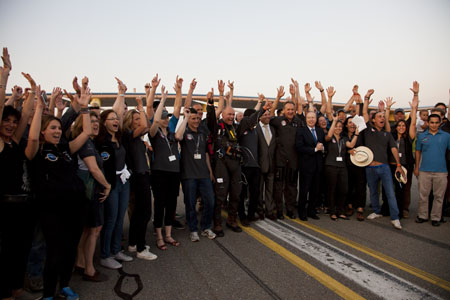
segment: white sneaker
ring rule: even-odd
[[[206,229],[202,231],[201,235],[204,236],[208,237],[208,239],[212,240],[216,238],[216,234],[210,229]]]
[[[137,251],[137,246],[135,245],[133,246],[129,245],[128,248],[128,252],[133,253]]]
[[[199,242],[200,240],[198,233],[199,232],[191,232],[190,234],[190,238],[192,242]]]
[[[401,224],[400,223],[399,219],[395,219],[397,220],[391,220],[392,225],[397,229],[401,230],[402,228]]]
[[[145,249],[143,251],[139,252],[137,252],[136,257],[141,259],[148,260],[153,260],[157,259],[157,255],[154,254],[149,251],[150,247],[149,246],[145,246]]]
[[[132,257],[127,255],[122,252],[124,251],[122,251],[118,252],[118,253],[114,255],[114,258],[121,261],[128,262],[132,261],[133,259]]]
[[[372,220],[378,218],[383,217],[383,215],[375,213],[372,213],[366,217],[368,220]]]
[[[102,259],[101,258],[100,263],[103,267],[111,269],[117,269],[122,268],[122,264],[117,261],[112,257],[108,257],[110,258]]]

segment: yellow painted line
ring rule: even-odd
[[[442,288],[446,290],[450,291],[450,282],[436,276],[427,272],[407,264],[394,258],[377,251],[371,249],[367,247],[352,241],[346,238],[319,227],[306,222],[295,219],[285,218],[287,219],[321,234],[350,247],[366,254],[384,262],[404,271],[422,279],[426,281]]]
[[[295,266],[300,269],[304,272],[318,281],[323,285],[344,299],[366,299],[361,296],[328,275],[294,254],[282,246],[250,227],[241,226],[244,232],[245,232],[257,240],[265,246],[272,250]],[[222,215],[227,216],[223,212]]]

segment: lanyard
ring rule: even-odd
[[[197,134],[198,136],[197,142],[196,142],[195,141],[195,136],[194,134],[192,135],[193,137],[194,144],[195,142],[196,144],[196,148],[195,153],[199,153],[199,144],[202,139],[202,135],[201,134]]]
[[[341,157],[342,142],[342,140],[344,139],[340,138],[337,143],[339,155],[337,156]]]
[[[170,143],[167,137],[168,136],[165,136],[160,128],[158,128],[158,130],[165,140],[168,146],[171,156],[173,155]]]

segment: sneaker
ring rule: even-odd
[[[128,262],[132,261],[133,259],[132,257],[125,254],[123,253],[125,252],[122,251],[118,252],[118,253],[114,255],[114,258],[121,261]]]
[[[199,236],[197,232],[191,232],[190,234],[190,238],[192,242],[199,242],[200,240]]]
[[[210,229],[206,229],[202,231],[201,235],[206,237],[211,240],[215,239],[216,238],[216,234]]]
[[[25,290],[22,290],[18,295],[13,298],[13,299],[24,300],[35,300],[40,299],[41,294],[33,294]]]
[[[402,227],[399,220],[397,219],[395,220],[391,220],[392,225],[397,229],[400,229],[398,230],[402,229]]]
[[[122,268],[122,264],[117,261],[112,257],[108,257],[110,258],[102,259],[101,258],[100,263],[103,267],[111,269],[117,269]]]
[[[66,287],[59,291],[58,296],[58,297],[69,300],[79,300],[79,296],[69,287]]]
[[[150,247],[146,245],[144,250],[140,252],[137,252],[136,257],[141,259],[148,260],[153,260],[157,259],[157,255],[156,255],[149,251]]]
[[[366,217],[368,220],[372,220],[374,219],[383,217],[383,216],[382,214],[372,213]]]
[[[137,247],[135,244],[134,246],[130,245],[128,247],[128,252],[132,253],[137,252]]]
[[[172,226],[173,228],[181,230],[185,228],[185,226],[180,222],[178,220],[174,219],[172,222]]]

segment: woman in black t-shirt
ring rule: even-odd
[[[325,161],[325,176],[326,176],[328,192],[327,191],[328,199],[328,203],[330,207],[330,218],[336,221],[338,217],[345,220],[349,218],[345,215],[344,206],[344,202],[347,195],[347,169],[345,160],[347,149],[355,146],[358,130],[350,142],[347,137],[342,135],[343,127],[343,123],[337,119],[335,115],[333,122],[327,135],[325,138],[327,145],[328,152]]]

